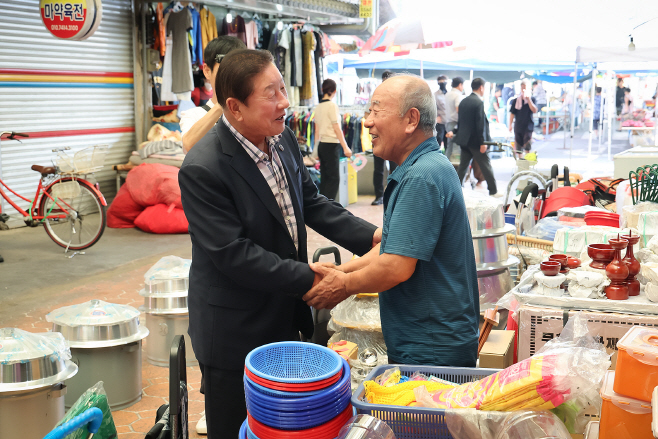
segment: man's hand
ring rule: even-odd
[[[345,148],[343,152],[344,152],[344,155],[348,158],[352,157],[353,153],[352,152],[349,148]]]
[[[326,266],[314,263],[310,265],[311,269],[316,273],[316,277],[321,276],[322,280],[307,293],[303,297],[307,304],[316,309],[331,309],[344,300],[349,296],[346,286],[346,280],[347,274],[341,272],[335,269],[330,268]]]
[[[487,149],[487,145],[481,145],[480,147],[480,151],[482,154],[486,153]]]
[[[454,137],[454,133],[451,131],[450,131],[446,133],[446,138],[449,138],[450,139]]]
[[[374,233],[371,247],[374,247],[381,242],[382,238],[382,228],[380,227],[381,228],[377,228]]]

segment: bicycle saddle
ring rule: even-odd
[[[56,174],[57,172],[56,168],[54,167],[48,167],[37,165],[33,165],[32,164],[31,169],[40,173],[43,175]]]

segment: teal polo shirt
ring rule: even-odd
[[[400,166],[389,176],[384,198],[384,221],[380,253],[394,254],[418,259],[415,271],[409,279],[379,295],[382,328],[389,355],[389,363],[463,367],[476,366],[479,329],[479,298],[476,265],[471,233],[460,183],[456,171],[448,159],[441,153],[436,139],[432,137],[417,146]]]

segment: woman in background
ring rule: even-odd
[[[315,109],[315,122],[319,139],[318,152],[318,157],[320,161],[320,183],[319,192],[323,195],[330,199],[335,199],[337,195],[339,187],[339,164],[341,147],[344,154],[348,158],[352,156],[352,152],[347,144],[339,122],[340,118],[338,106],[332,100],[336,94],[336,82],[330,79],[326,79],[322,85],[323,98]]]

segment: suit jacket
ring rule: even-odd
[[[489,123],[486,117],[484,109],[484,103],[477,94],[473,93],[462,100],[459,106],[459,112],[458,131],[454,142],[463,147],[478,148],[486,141],[490,141],[489,127]]]
[[[361,256],[370,250],[375,226],[352,215],[339,204],[319,195],[306,169],[294,134],[287,127],[279,143],[279,153],[289,185],[297,223],[299,252],[295,247],[273,194],[254,161],[238,142],[224,123],[220,121],[187,155],[179,173],[183,207],[188,220],[192,246],[192,260],[189,282],[189,332],[197,359],[204,365],[227,370],[242,370],[246,355],[255,347],[272,342],[299,339],[299,330],[308,338],[313,334],[313,324],[310,309],[301,298],[312,286],[314,274],[308,265],[306,225],[340,245]]]

